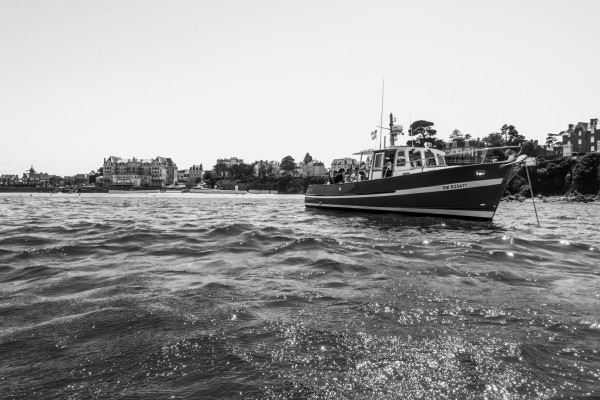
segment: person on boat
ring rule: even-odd
[[[517,154],[514,150],[510,149],[507,149],[504,154],[506,157],[508,162],[510,162],[514,160],[517,156]]]
[[[351,182],[355,182],[357,179],[357,174],[355,170],[353,170],[349,178],[350,183]]]
[[[385,162],[384,168],[383,177],[388,177],[392,175],[392,165],[389,157],[386,157]]]
[[[418,168],[422,166],[421,163],[421,155],[419,151],[415,149],[411,149],[409,152],[409,157],[410,163],[412,168]]]
[[[333,184],[339,183],[343,183],[344,181],[344,170],[342,167],[337,173],[334,178]]]
[[[352,182],[352,179],[351,170],[349,169],[345,171],[344,178],[344,182],[347,183]]]

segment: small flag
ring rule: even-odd
[[[371,132],[372,141],[373,140],[375,140],[377,136],[377,130],[375,130]]]

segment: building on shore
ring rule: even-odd
[[[202,163],[198,165],[192,165],[188,170],[188,182],[193,185],[200,183],[203,179],[204,172]]]
[[[262,172],[265,176],[277,176],[281,169],[279,161],[273,161],[262,160],[256,161],[253,165],[253,176],[260,177]]]
[[[600,129],[597,129],[598,118],[590,119],[590,123],[579,122],[577,125],[569,124],[568,129],[559,133],[562,138],[562,156],[569,157],[575,154],[581,154],[591,152],[599,152],[600,142]]]
[[[446,161],[450,163],[455,162],[469,162],[474,163],[481,162],[484,152],[479,150],[486,148],[486,145],[483,141],[470,139],[456,139],[450,142],[445,142],[442,149],[446,154]]]
[[[18,175],[4,174],[0,176],[0,186],[13,186],[17,185],[21,183],[21,180]]]
[[[217,164],[224,164],[229,168],[234,165],[237,165],[245,163],[243,159],[239,159],[236,157],[229,157],[231,158],[217,159]]]
[[[353,158],[345,157],[347,158],[344,158],[334,159],[331,164],[331,171],[338,171],[343,168],[345,171],[350,170],[348,169],[353,170],[358,168],[359,164],[357,160]]]
[[[51,186],[51,179],[53,176],[49,174],[41,172],[42,173],[37,173],[32,165],[31,167],[27,172],[23,173],[21,180],[21,184],[25,186],[43,187],[47,187]]]
[[[161,187],[176,184],[178,174],[177,167],[173,160],[169,158],[159,156],[155,158],[145,159],[123,159],[119,157],[111,156],[108,158],[104,159],[103,170],[103,186],[110,186],[135,187]]]
[[[326,169],[324,163],[320,161],[316,160],[312,160],[302,165],[302,176],[305,177],[318,176],[322,176],[326,174]]]
[[[189,169],[186,169],[182,170],[178,170],[177,175],[177,183],[180,184],[187,184],[189,181]]]

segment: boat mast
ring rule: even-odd
[[[384,80],[383,78],[382,89],[382,103],[380,119],[380,149],[382,146],[381,147],[382,134],[382,124],[383,116],[384,98]]]
[[[394,114],[390,113],[390,120],[389,124],[390,134],[390,146],[395,146],[395,134],[393,129],[394,127],[394,122],[393,115]]]

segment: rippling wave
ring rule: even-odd
[[[17,399],[111,398],[352,399],[540,399],[600,397],[600,343],[598,246],[600,235],[597,204],[538,204],[539,227],[531,204],[502,203],[494,221],[485,223],[426,217],[306,210],[301,196],[251,195],[37,195],[32,196],[0,195],[0,373],[0,398]]]

